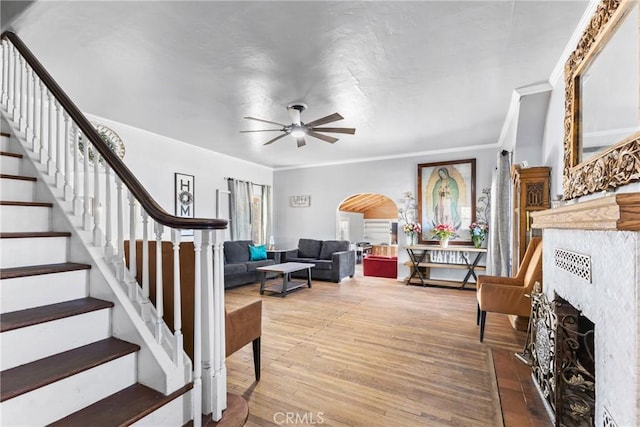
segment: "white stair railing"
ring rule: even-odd
[[[176,367],[191,366],[184,356],[181,316],[182,305],[179,272],[181,268],[193,268],[195,273],[194,296],[194,356],[192,376],[193,386],[193,423],[200,426],[202,412],[211,413],[214,420],[219,420],[226,405],[226,369],[224,365],[224,305],[221,236],[217,231],[226,228],[226,220],[179,218],[169,214],[156,203],[122,162],[109,148],[92,126],[17,36],[10,32],[4,32],[1,41],[2,54],[0,103],[5,117],[19,134],[18,138],[40,166],[40,170],[51,178],[51,185],[63,195],[59,198],[70,206],[69,215],[77,217],[87,242],[100,250],[142,320]],[[174,281],[172,285],[173,318],[168,320],[171,327],[163,319],[164,289],[162,279],[162,240],[172,242]],[[180,265],[181,233],[185,230],[194,230],[195,266]],[[149,235],[156,248],[155,301],[150,298]],[[142,244],[142,271],[137,271],[136,240]],[[125,240],[129,241],[129,259],[125,259]]]

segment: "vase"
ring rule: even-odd
[[[477,235],[473,235],[472,237],[472,241],[475,248],[480,248],[484,239],[484,236]]]
[[[406,234],[406,245],[409,246],[413,245],[413,233],[410,233]]]
[[[449,240],[448,238],[441,238],[440,241],[440,247],[445,248],[449,247],[448,246]]]
[[[406,234],[406,244],[407,246],[416,245],[418,244],[418,234],[416,233],[410,233]]]

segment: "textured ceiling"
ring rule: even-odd
[[[14,29],[82,110],[235,157],[274,167],[298,166],[495,144],[499,137],[513,89],[547,81],[588,2],[577,1],[303,2],[235,2],[201,1],[159,2],[39,1],[17,7],[21,13],[8,22],[12,14],[3,15],[2,29]],[[357,128],[356,135],[337,135],[341,140],[334,144],[307,137],[307,146],[299,149],[290,135],[268,146],[261,145],[276,135],[272,133],[240,134],[240,130],[271,128],[242,118],[247,115],[289,124],[286,105],[294,101],[306,102],[309,107],[301,116],[307,122],[338,111],[345,119],[331,125]],[[11,2],[3,2],[3,10],[11,10]]]

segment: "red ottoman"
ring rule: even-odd
[[[397,257],[391,257],[371,255],[367,255],[363,260],[363,275],[368,276],[392,278],[397,278]]]

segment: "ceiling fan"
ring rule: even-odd
[[[277,129],[269,129],[241,131],[241,133],[258,132],[265,132],[278,131],[284,133],[272,139],[262,145],[268,145],[288,135],[291,135],[296,138],[298,148],[306,145],[305,136],[310,136],[331,143],[335,143],[338,139],[318,132],[340,133],[349,134],[355,134],[355,128],[320,127],[319,126],[344,119],[338,112],[307,123],[302,122],[300,118],[301,112],[307,109],[307,105],[299,102],[288,104],[287,108],[292,122],[290,125],[252,117],[243,117],[246,119],[258,121],[277,125],[282,127]]]

